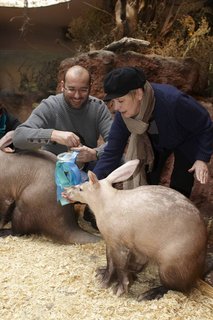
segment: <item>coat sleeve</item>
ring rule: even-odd
[[[121,164],[122,157],[126,146],[127,144],[130,133],[127,128],[121,117],[120,113],[118,111],[115,115],[115,117],[110,130],[108,142],[104,150],[104,152],[100,159],[98,161],[93,171],[97,176],[100,180],[104,178]]]

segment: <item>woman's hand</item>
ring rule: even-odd
[[[198,160],[196,160],[192,167],[187,171],[191,173],[194,172],[195,174],[195,178],[202,184],[204,184],[208,182],[208,180],[209,174],[207,165],[204,161]]]

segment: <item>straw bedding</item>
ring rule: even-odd
[[[184,319],[197,320],[212,319],[213,311],[213,297],[201,289],[193,289],[188,296],[178,292],[169,291],[162,299],[139,303],[136,299],[138,294],[160,283],[155,268],[151,266],[141,273],[139,281],[132,286],[128,295],[117,297],[113,294],[112,289],[102,289],[95,275],[96,268],[106,265],[105,252],[105,245],[104,241],[95,244],[75,245],[63,245],[54,243],[43,237],[36,236],[24,237],[9,237],[0,239],[1,270],[0,275],[1,288],[0,293],[0,319],[7,320],[38,320],[42,319],[49,320],[55,319],[92,320],[117,320],[124,319],[133,320],[164,319],[180,320]]]

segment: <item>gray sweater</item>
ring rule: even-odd
[[[85,141],[85,145],[91,148],[96,148],[98,152],[98,157],[102,154],[105,144],[104,144],[97,148],[97,142],[100,136],[101,136],[106,143],[112,122],[111,114],[104,102],[92,96],[89,96],[87,103],[79,109],[71,108],[66,102],[62,93],[52,96],[50,96],[46,99],[42,100],[38,107],[33,110],[29,118],[15,130],[13,141],[15,147],[21,149],[36,149],[41,148],[49,151],[57,155],[58,154],[67,151],[67,147],[63,145],[60,145],[50,141],[50,138],[53,130],[68,131],[81,135]]]

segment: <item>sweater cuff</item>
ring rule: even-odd
[[[56,143],[51,141],[51,137],[53,129],[43,129],[45,130],[41,130],[37,136],[32,138],[28,138],[27,141],[31,143],[43,145],[48,144],[56,144]]]

